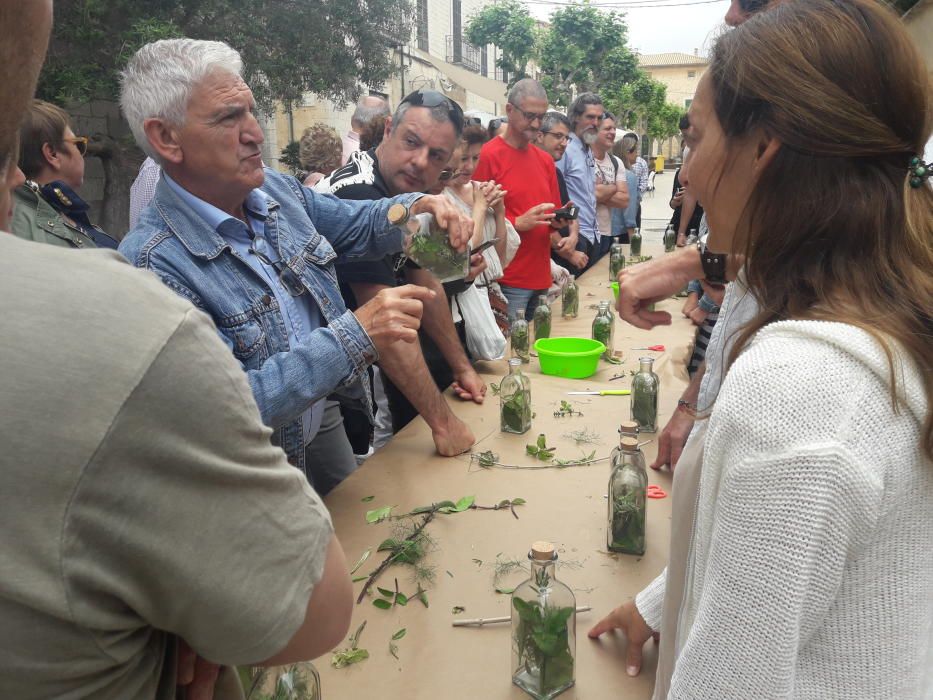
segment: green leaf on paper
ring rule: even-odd
[[[379,609],[387,610],[392,608],[392,604],[390,601],[383,598],[373,599],[372,604]]]
[[[397,641],[403,638],[406,634],[407,630],[406,628],[402,628],[395,633],[392,637],[392,641]]]
[[[395,506],[386,506],[384,507],[368,511],[367,511],[365,516],[366,522],[370,524],[377,523],[387,518],[388,518]]]
[[[361,556],[349,573],[352,575],[356,573],[362,565],[369,557],[373,551],[371,549],[367,549]]]
[[[375,497],[374,495],[370,495],[370,496],[363,497],[360,502],[369,502],[373,501]]]

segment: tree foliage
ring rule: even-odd
[[[274,99],[291,105],[309,91],[342,105],[357,98],[363,86],[379,88],[395,70],[388,54],[393,48],[409,40],[413,19],[412,0],[187,0],[182,3],[175,0],[74,0],[57,4],[55,26],[45,69],[40,77],[39,96],[61,103],[99,98],[112,99],[118,95],[119,73],[131,55],[143,44],[156,39],[182,36],[225,41],[240,52],[244,60],[244,75],[261,105],[268,107]]]
[[[538,59],[542,74],[542,82],[554,104],[566,106],[572,101],[573,93],[586,91],[603,92],[633,81],[639,77],[637,58],[627,47],[627,27],[622,16],[614,12],[604,12],[589,4],[569,5],[552,13],[548,30],[544,34],[539,46]]]
[[[466,27],[465,34],[468,41],[477,46],[485,46],[493,43],[499,48],[500,54],[496,61],[498,67],[512,76],[510,85],[527,76],[527,63],[535,57],[538,40],[535,22],[528,12],[527,7],[518,0],[504,0],[504,2],[488,5],[470,18]]]
[[[623,15],[604,11],[586,2],[564,6],[552,12],[547,28],[538,29],[526,6],[515,0],[507,0],[482,9],[469,20],[466,33],[469,41],[477,45],[495,44],[503,53],[497,62],[499,67],[516,74],[510,84],[527,75],[528,63],[535,62],[540,69],[542,82],[552,103],[566,108],[577,93],[588,91],[600,93],[608,109],[617,114],[619,126],[645,123],[649,136],[662,139],[677,133],[682,110],[666,103],[666,89],[663,84],[648,77],[638,66],[637,56],[627,47],[627,26]]]

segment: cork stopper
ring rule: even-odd
[[[531,553],[531,559],[538,561],[551,561],[556,558],[556,552],[553,544],[545,541],[539,541],[532,544]]]
[[[638,433],[638,423],[635,421],[625,421],[620,424],[619,433],[624,437],[637,437]]]
[[[628,452],[634,452],[638,450],[638,442],[636,438],[627,436],[621,438],[620,445],[622,450]]]
[[[387,213],[387,218],[392,225],[399,226],[405,223],[408,219],[409,215],[409,211],[404,205],[396,203],[390,207]]]

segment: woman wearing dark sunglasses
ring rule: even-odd
[[[92,223],[89,218],[89,206],[77,192],[83,186],[85,167],[84,159],[88,145],[87,137],[74,135],[67,112],[54,105],[40,100],[34,100],[28,110],[20,130],[21,147],[19,165],[28,182],[16,189],[12,232],[22,238],[55,245],[76,248],[89,248],[102,247],[116,249],[118,242]]]

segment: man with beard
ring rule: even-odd
[[[510,92],[506,106],[507,118],[507,132],[503,137],[493,139],[484,145],[473,177],[475,181],[495,181],[507,191],[505,199],[506,216],[521,237],[521,243],[516,255],[499,281],[501,289],[509,304],[509,313],[512,317],[531,318],[539,294],[545,293],[551,284],[550,255],[554,216],[553,211],[560,199],[554,161],[548,154],[533,145],[538,137],[548,104],[546,92],[537,81],[527,78],[517,82]],[[572,235],[557,242],[558,250],[572,250]]]
[[[565,153],[557,165],[558,170],[562,173],[571,199],[579,208],[579,225],[580,235],[576,248],[585,253],[589,261],[587,267],[592,266],[599,258],[600,234],[597,227],[596,214],[596,194],[595,161],[591,147],[598,137],[600,124],[604,111],[601,98],[594,93],[586,92],[579,95],[570,106],[568,113],[573,129]]]

